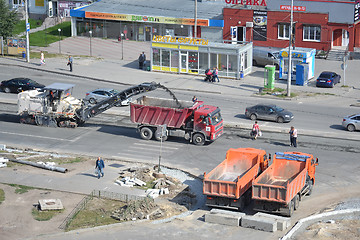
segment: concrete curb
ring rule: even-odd
[[[317,220],[324,217],[329,217],[334,215],[347,214],[353,213],[356,212],[360,212],[360,209],[344,209],[346,210],[341,210],[323,213],[307,217],[299,220],[291,230],[281,238],[279,239],[282,240],[286,240],[291,239],[292,236],[299,230],[302,225],[310,221]]]

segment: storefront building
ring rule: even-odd
[[[353,51],[355,47],[360,47],[360,24],[359,11],[360,1],[346,1],[336,0],[332,1],[322,0],[294,0],[293,16],[294,26],[293,33],[295,37],[294,41],[295,47],[313,48],[327,51],[333,48],[344,48],[348,47],[349,51]],[[223,13],[224,19],[223,39],[235,42],[240,41],[253,41],[254,46],[266,46],[282,48],[289,46],[290,26],[290,12],[291,0],[225,0],[228,4]]]
[[[123,39],[139,41],[151,41],[153,35],[172,36],[179,36],[190,37],[194,36],[194,0],[188,0],[177,1],[173,0],[150,0],[146,1],[136,0],[132,1],[124,0],[117,0],[116,2],[109,0],[101,0],[83,8],[75,9],[70,11],[72,26],[72,36],[89,36],[89,31],[91,31],[93,37],[110,38],[118,39],[122,35]],[[209,39],[211,41],[222,41],[223,34],[222,32],[223,22],[222,13],[223,7],[227,4],[223,1],[203,1],[198,3],[197,26],[197,37]]]
[[[246,43],[233,45],[233,44],[214,43],[204,39],[196,39],[187,37],[153,36],[151,47],[151,66],[152,70],[157,71],[180,73],[199,74],[204,76],[205,70],[208,69],[218,68],[218,75],[221,77],[240,78],[240,73],[246,75],[252,72],[252,43]]]

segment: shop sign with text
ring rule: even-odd
[[[293,11],[306,11],[306,7],[304,6],[293,6]],[[289,5],[280,5],[280,10],[286,10],[290,11],[291,10],[291,6]]]
[[[225,3],[234,5],[238,5],[238,4],[242,5],[263,6],[267,6],[266,0],[225,0]]]
[[[154,36],[153,37],[152,42],[172,43],[188,44],[193,45],[208,45],[208,40],[202,39],[193,38],[189,37],[181,37],[163,36],[156,35]]]
[[[89,12],[85,12],[85,18],[100,19],[110,20],[123,21],[139,22],[156,23],[173,24],[186,25],[194,25],[195,22],[194,19],[179,18],[163,17],[146,16],[140,15],[115,14],[107,13]],[[197,19],[197,25],[200,26],[209,26],[209,20],[205,19]]]

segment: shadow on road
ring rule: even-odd
[[[238,114],[234,116],[234,117],[242,119],[249,119],[244,115],[246,114]]]
[[[20,123],[20,117],[15,114],[11,114],[1,113],[0,116],[0,121],[9,122],[16,123]]]
[[[96,178],[98,177],[94,175],[96,174],[82,173],[77,174],[75,175],[81,175],[91,177]]]
[[[334,125],[330,125],[331,130],[332,129],[344,131],[345,128],[341,125],[337,124],[332,124]]]
[[[270,144],[272,144],[278,146],[289,146],[289,144],[283,142],[271,141],[270,140]]]

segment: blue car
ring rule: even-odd
[[[325,71],[320,74],[321,75],[317,78],[316,83],[316,87],[328,87],[333,88],[335,84],[340,83],[340,78],[342,77],[334,72],[329,72]]]

